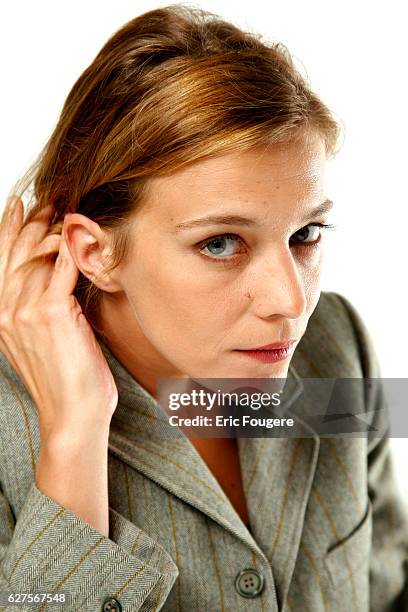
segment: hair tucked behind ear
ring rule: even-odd
[[[73,86],[67,97],[55,129],[35,163],[15,186],[14,192],[28,198],[26,223],[51,200],[57,212],[48,233],[60,232],[64,216],[68,212],[79,212],[91,218],[110,234],[113,247],[108,269],[116,267],[128,254],[131,242],[128,219],[148,198],[149,177],[170,173],[205,157],[245,149],[254,145],[288,141],[303,137],[308,133],[317,133],[324,142],[328,158],[336,154],[341,127],[296,68],[288,50],[282,43],[263,43],[261,36],[244,31],[211,13],[179,4],[149,11],[128,22],[110,38]],[[80,273],[75,293],[87,318],[95,330],[103,336],[103,331],[98,325],[98,313],[102,292],[87,278]]]

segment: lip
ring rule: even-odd
[[[289,339],[284,341],[276,342],[257,347],[252,347],[248,349],[235,349],[237,350],[246,351],[271,350],[275,350],[282,349],[290,347],[293,343],[297,341],[297,339]]]
[[[244,355],[265,363],[272,363],[284,360],[292,353],[294,344],[296,341],[295,339],[282,342],[273,343],[254,349],[236,349],[236,352],[242,353]]]

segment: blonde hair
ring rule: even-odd
[[[27,206],[26,223],[49,202],[53,202],[56,212],[48,233],[60,233],[66,212],[78,212],[87,216],[109,233],[112,243],[108,269],[112,270],[127,256],[131,243],[128,219],[146,199],[150,177],[171,173],[203,158],[246,149],[255,145],[291,141],[313,132],[323,139],[327,157],[336,155],[341,129],[330,110],[310,88],[305,78],[299,73],[286,46],[281,43],[262,43],[261,36],[244,31],[210,12],[177,4],[149,11],[129,21],[110,38],[74,84],[67,97],[55,128],[36,161],[15,185],[14,193],[26,195],[29,184],[33,183],[32,194]],[[89,322],[99,334],[104,335],[98,324],[98,312],[102,291],[80,272],[74,292]]]

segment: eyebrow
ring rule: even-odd
[[[254,226],[258,224],[256,220],[251,218],[238,215],[228,214],[223,214],[221,215],[210,215],[189,221],[180,223],[176,225],[176,232],[191,228],[218,224],[229,225]],[[333,200],[327,199],[322,203],[320,204],[307,214],[302,220],[302,222],[306,223],[314,218],[315,216],[329,212],[333,206]]]

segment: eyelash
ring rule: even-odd
[[[228,238],[242,240],[237,234],[225,233],[211,237],[204,242],[201,242],[198,246],[200,254],[208,260],[212,260],[216,262],[221,264],[230,262],[234,260],[239,254],[234,255],[226,257],[220,257],[203,254],[202,250],[218,238]],[[323,229],[335,229],[336,226],[332,224],[316,223],[312,223],[299,229],[296,233],[307,227],[319,227]],[[311,242],[304,243],[300,242],[294,244],[298,247],[303,248],[315,248],[321,240],[321,233],[318,240]]]

